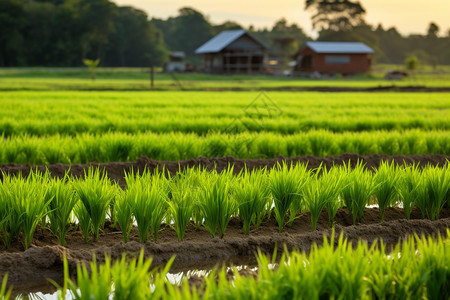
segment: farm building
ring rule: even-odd
[[[352,74],[368,72],[370,70],[373,51],[372,49],[363,43],[359,42],[308,42],[295,54],[296,64],[294,70],[294,74],[310,73],[317,72],[325,74],[333,74],[337,73],[344,74]]]
[[[175,51],[170,53],[169,57],[169,61],[165,66],[165,71],[168,72],[182,72],[186,71],[186,63],[184,62],[185,54],[184,52],[179,51]]]
[[[260,73],[264,72],[265,63],[268,53],[268,47],[245,30],[231,30],[224,31],[214,37],[198,48],[194,53],[204,55],[203,68],[205,72],[210,73]]]

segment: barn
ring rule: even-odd
[[[334,74],[339,73],[344,75],[362,73],[368,72],[371,67],[372,55],[375,51],[363,43],[359,42],[308,42],[295,54],[296,64],[294,70],[294,74],[300,74],[318,72],[322,74]]]
[[[206,73],[231,74],[240,73],[251,74],[264,72],[265,64],[268,54],[268,48],[267,46],[245,30],[230,30],[223,31],[198,48],[195,53],[203,56],[203,68]]]

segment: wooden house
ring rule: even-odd
[[[311,73],[317,72],[323,74],[337,74],[337,73],[345,75],[351,74],[364,73],[369,71],[371,67],[372,55],[375,51],[363,43],[359,42],[308,42],[295,54],[296,64],[294,70],[294,74]]]
[[[265,63],[267,59],[268,51],[268,47],[245,30],[231,30],[224,31],[214,37],[198,48],[195,53],[203,56],[203,70],[207,73],[231,74],[238,73],[244,73],[248,74],[257,73],[264,73]]]

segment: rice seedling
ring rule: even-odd
[[[307,170],[305,165],[299,165],[288,167],[284,162],[283,165],[278,165],[269,173],[270,185],[270,189],[274,202],[275,217],[279,226],[279,232],[282,232],[287,211],[291,208],[291,216],[296,217],[297,210],[301,205],[301,195],[299,194],[301,189],[309,178],[309,173]],[[291,207],[295,207],[292,210]]]
[[[128,198],[128,191],[124,191],[117,197],[116,202],[114,207],[116,219],[122,231],[123,241],[124,243],[128,243],[129,235],[133,226],[132,203],[133,199]]]
[[[248,234],[250,230],[250,225],[253,224],[256,228],[260,225],[268,212],[269,192],[267,181],[267,174],[266,169],[259,171],[254,170],[251,174],[246,168],[240,175],[237,183],[234,192],[238,207],[238,214],[242,221],[244,234]]]
[[[423,180],[422,175],[421,177],[422,171],[418,168],[420,164],[414,164],[411,166],[407,166],[402,169],[400,173],[399,190],[400,195],[404,211],[408,220],[410,219],[411,212],[415,205],[419,195],[419,190],[422,185],[421,180]]]
[[[82,202],[78,200],[74,207],[74,213],[78,221],[78,224],[82,232],[84,242],[86,243],[88,242],[92,227],[92,223],[91,218],[86,208]]]
[[[143,177],[136,177],[136,181],[128,187],[127,196],[132,206],[132,211],[138,226],[138,230],[141,242],[147,242],[148,234],[151,228],[152,229],[155,243],[156,242],[161,223],[166,213],[167,201],[166,203],[165,178],[160,175],[155,174],[150,180],[146,177],[150,175],[143,174]]]
[[[7,286],[8,274],[5,274],[2,280],[2,284],[0,288],[0,299],[5,300],[9,300],[11,296],[12,291],[12,287],[10,287],[7,291]]]
[[[149,281],[149,272],[152,261],[150,258],[144,262],[144,255],[142,250],[138,259],[134,258],[130,260],[126,260],[126,254],[122,255],[121,260],[114,263],[111,270],[112,280],[114,284],[113,295],[113,299],[129,300],[148,299],[151,295],[151,291]]]
[[[222,238],[232,214],[234,213],[237,207],[236,202],[231,195],[232,175],[232,168],[227,169],[229,170],[223,171],[219,176],[215,171],[211,172],[209,177],[203,182],[200,198],[200,203],[204,217],[204,226],[214,238],[218,230],[219,237]]]
[[[449,164],[446,164],[443,168],[428,166],[422,170],[422,174],[423,178],[418,189],[418,195],[416,203],[422,213],[423,218],[427,218],[431,220],[437,220],[443,207],[447,201],[448,192],[450,188],[450,179]]]
[[[344,171],[346,175],[345,186],[342,192],[342,197],[344,201],[345,205],[349,211],[353,216],[353,222],[355,225],[357,221],[360,221],[364,213],[364,210],[368,202],[376,187],[373,178],[373,174],[369,171],[365,170],[362,162],[358,161],[354,169],[351,171],[350,161],[348,165],[344,164]]]
[[[73,210],[79,198],[76,198],[69,179],[69,171],[67,171],[62,179],[55,178],[46,183],[48,186],[44,197],[49,201],[48,212],[47,216],[49,220],[50,224],[49,228],[54,235],[58,236],[60,245],[64,246],[66,243],[65,238],[67,234],[71,229],[70,224]]]
[[[183,241],[187,226],[192,216],[195,203],[198,201],[198,191],[194,189],[191,189],[190,179],[185,177],[181,182],[173,183],[170,195],[170,199],[168,203],[169,207],[170,216],[174,223],[174,226],[170,226],[175,230],[177,236],[178,241]]]
[[[90,262],[88,268],[85,264],[77,265],[77,277],[76,284],[67,278],[69,288],[71,292],[72,296],[75,300],[86,300],[90,299],[109,300],[112,289],[112,276],[111,259],[107,255],[104,263],[98,266],[95,258]]]
[[[321,165],[316,171],[315,178],[309,182],[304,191],[305,201],[311,215],[312,230],[315,231],[318,219],[324,208],[327,207],[327,211],[329,216],[330,226],[334,226],[334,220],[337,210],[340,206],[340,202],[338,198],[343,189],[343,172],[335,171],[328,171],[327,168]]]
[[[34,171],[31,171],[26,180],[20,175],[14,178],[9,175],[3,174],[4,176],[0,191],[0,195],[2,199],[0,207],[2,210],[1,214],[4,218],[0,223],[4,242],[7,248],[11,247],[11,242],[18,237],[22,229],[24,236],[24,248],[28,249],[32,241],[34,233],[39,222],[47,213],[47,207],[49,203],[44,196],[44,190],[42,187],[42,174]]]
[[[111,184],[105,173],[102,176],[100,171],[89,168],[88,172],[84,174],[84,179],[75,182],[74,187],[78,197],[86,209],[92,224],[92,232],[94,236],[94,241],[98,241],[100,228],[104,225],[106,215],[110,202],[114,196],[114,189]]]
[[[389,163],[385,161],[383,161],[378,168],[374,177],[374,183],[376,187],[374,193],[376,197],[380,212],[380,217],[381,221],[384,221],[384,212],[386,207],[392,206],[397,202],[398,196],[398,184],[401,174],[398,166],[393,162]]]

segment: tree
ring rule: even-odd
[[[437,38],[437,35],[439,31],[439,27],[433,22],[432,21],[429,25],[427,32],[427,37],[429,38],[433,38],[433,39]]]
[[[195,55],[195,50],[213,36],[213,27],[205,16],[194,8],[184,7],[179,10],[179,15],[173,18],[170,18],[165,21],[161,20],[155,20],[155,25],[163,31],[165,42],[170,50],[175,51],[185,51],[187,60],[194,62],[199,62],[200,58]]]
[[[0,3],[0,67],[17,65],[20,61],[22,52],[24,39],[23,40],[22,30],[25,14],[23,6],[21,5],[21,1],[13,0],[2,0]]]
[[[365,24],[364,16],[366,12],[359,1],[341,0],[306,0],[305,7],[307,9],[314,10],[314,14],[312,17],[313,28],[322,30],[343,31],[347,31],[352,30],[355,26],[360,26]]]
[[[117,16],[114,20],[114,31],[110,34],[108,43],[106,47],[104,63],[111,66],[128,66],[137,67],[148,66],[149,62],[149,53],[151,53],[152,59],[156,65],[163,63],[167,57],[167,51],[163,40],[161,31],[157,29],[153,23],[149,21],[147,14],[143,11],[132,7],[119,7]]]

